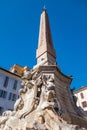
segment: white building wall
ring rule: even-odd
[[[16,100],[18,97],[18,92],[21,87],[21,80],[18,80],[20,79],[16,76],[13,75],[15,74],[10,74],[7,72],[8,73],[5,72],[4,74],[4,70],[3,72],[0,72],[0,92],[1,94],[2,91],[6,91],[7,93],[6,98],[3,98],[1,95],[0,93],[0,96],[0,107],[4,108],[3,109],[3,111],[9,110],[13,110],[14,104]],[[11,97],[9,100],[9,96],[11,92],[12,94],[10,95],[16,94],[16,99],[13,101],[12,99],[15,99],[13,98],[11,99]],[[8,84],[5,88],[4,86],[5,80],[7,75],[8,79],[9,77]],[[13,88],[15,80],[17,80],[17,89],[16,90],[14,89]]]
[[[76,92],[75,93],[75,94],[77,98],[77,106],[80,107],[85,111],[87,111],[87,88],[80,91]],[[81,97],[81,95],[82,95],[82,96]]]

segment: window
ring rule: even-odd
[[[3,90],[0,90],[0,97],[2,97]]]
[[[3,91],[3,96],[1,97],[6,98],[7,94],[7,92],[5,91]]]
[[[7,94],[7,92],[3,90],[0,90],[0,97],[2,98],[6,98]]]
[[[16,99],[17,95],[12,93],[9,93],[8,101],[9,100],[16,101]]]
[[[3,107],[0,106],[0,115],[1,115],[3,111]]]
[[[14,81],[13,89],[16,90],[17,88],[17,80]]]
[[[4,87],[7,87],[8,85],[9,78],[6,76],[4,84]]]
[[[17,74],[18,73],[17,70],[14,70],[14,73]]]
[[[8,101],[9,100],[13,99],[12,98],[12,93],[9,93]]]
[[[84,97],[83,93],[80,93],[81,98],[83,99]]]
[[[12,101],[16,101],[16,94],[13,94],[12,99]]]
[[[85,101],[83,102],[82,103],[83,108],[87,107],[87,102]]]

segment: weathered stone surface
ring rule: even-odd
[[[86,122],[85,124],[87,124],[86,120],[81,118],[76,115],[71,114],[67,112],[67,113],[64,114],[62,108],[61,110],[61,105],[59,101],[60,101],[62,100],[63,104],[65,100],[63,100],[62,99],[60,95],[60,100],[57,99],[56,97],[56,93],[55,89],[56,85],[55,81],[55,77],[54,73],[47,73],[40,70],[42,68],[39,68],[39,69],[26,72],[26,75],[22,77],[23,82],[21,84],[25,86],[19,91],[20,96],[18,100],[16,102],[14,106],[14,110],[13,112],[9,111],[4,112],[1,118],[0,119],[0,130],[85,130],[87,129],[86,125],[84,125],[84,122]],[[76,118],[76,122],[77,125],[75,125],[75,123],[71,123],[74,122]],[[79,125],[80,124],[79,122],[80,120],[83,124]],[[66,99],[66,103],[67,105],[67,101]],[[63,108],[64,110],[67,108]],[[68,121],[70,118],[70,122]]]

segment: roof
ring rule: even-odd
[[[18,79],[21,80],[21,76],[18,75],[9,71],[5,69],[0,67],[0,72],[4,73],[10,76]]]
[[[25,71],[29,70],[28,66],[25,66],[23,67],[17,64],[14,64],[10,69],[9,71],[16,74],[17,75],[22,76]]]
[[[80,89],[74,91],[74,94],[78,93],[87,89],[87,86],[84,86],[80,87]]]

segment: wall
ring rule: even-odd
[[[2,71],[1,69],[0,74],[0,115],[3,111],[8,110],[13,110],[14,104],[16,100],[18,97],[18,92],[21,87],[21,80],[19,80],[19,77],[15,76],[15,75],[5,71]],[[5,85],[6,79],[6,77],[8,77],[7,80],[8,80],[6,84]],[[1,109],[2,107],[3,109],[4,110]]]
[[[85,89],[84,89],[78,92],[75,92],[75,94],[77,98],[77,106],[80,107],[85,111],[87,111],[87,88]]]

